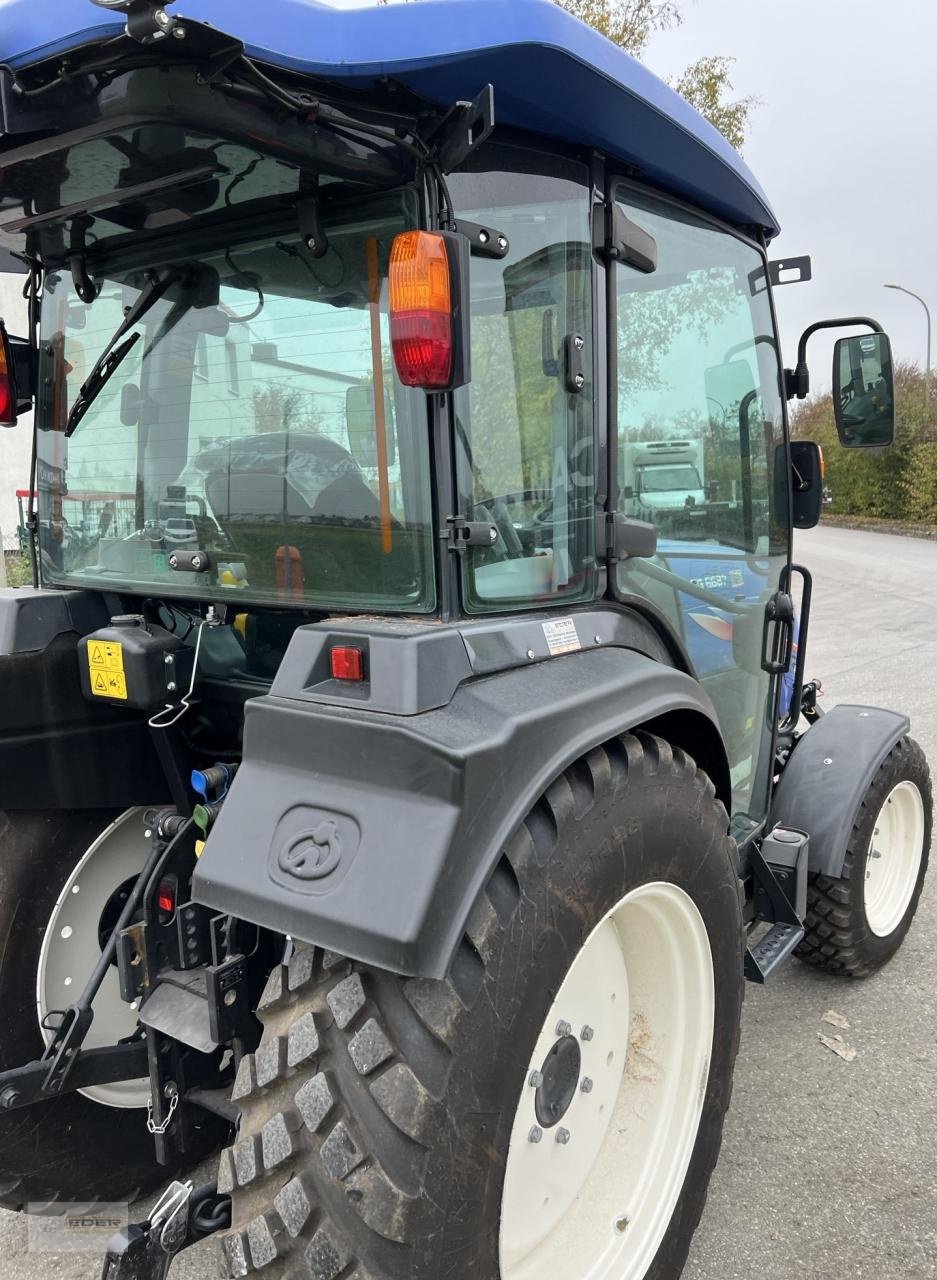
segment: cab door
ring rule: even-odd
[[[656,241],[656,269],[619,260],[613,274],[617,333],[609,344],[617,370],[617,409],[611,453],[610,506],[656,525],[657,556],[616,562],[610,589],[621,600],[653,604],[680,636],[696,673],[716,708],[732,771],[734,824],[740,834],[763,819],[768,807],[780,681],[772,666],[792,639],[791,619],[776,622],[779,589],[786,582],[790,556],[787,456],[777,339],[761,250],[751,242],[685,208],[625,184],[613,187],[613,198],[629,220]]]

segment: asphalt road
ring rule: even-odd
[[[722,1156],[684,1280],[911,1280],[937,1279],[937,873],[933,874],[906,947],[884,972],[862,985],[825,977],[793,962],[766,989],[748,988],[734,1097]],[[937,546],[926,541],[828,528],[797,536],[796,556],[814,572],[815,593],[807,669],[824,680],[825,704],[864,702],[904,709],[912,715],[914,732],[937,769],[937,634],[932,603],[937,593]],[[0,1212],[0,1280],[98,1280],[99,1256],[37,1251],[23,1218]],[[830,1009],[847,1017],[850,1027],[841,1033],[859,1054],[850,1064],[820,1045],[821,1018]],[[219,1272],[211,1243],[184,1256],[173,1269],[172,1280],[208,1280]]]

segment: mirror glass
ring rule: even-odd
[[[346,426],[349,449],[360,466],[373,469],[378,465],[377,442],[377,425],[373,384],[362,384],[346,388]],[[384,422],[387,445],[387,464],[392,467],[396,462],[396,440],[393,410],[389,389],[384,386]]]
[[[889,340],[886,334],[876,333],[839,339],[836,344],[834,354],[834,408],[839,439],[845,448],[888,446],[893,442],[895,427],[895,401],[892,359]]]

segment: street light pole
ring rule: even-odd
[[[927,358],[925,378],[925,422],[929,417],[930,384],[932,339],[932,320],[930,310],[925,300],[918,294],[902,286],[894,284],[887,284],[883,287],[904,292],[921,303],[925,311],[927,322]]]

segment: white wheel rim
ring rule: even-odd
[[[868,852],[864,890],[866,916],[870,930],[879,937],[888,937],[898,928],[909,906],[920,872],[924,849],[925,818],[923,800],[919,790],[913,782],[905,780],[899,783],[887,797],[876,819]]]
[[[42,941],[37,976],[37,1013],[44,1042],[50,1044],[54,1034],[42,1025],[47,1015],[76,1001],[101,954],[98,929],[104,907],[121,885],[141,870],[150,851],[142,821],[143,809],[130,809],[107,827],[86,851],[60,893]],[[132,1034],[137,1028],[136,1012],[120,998],[117,967],[111,966],[93,1003],[94,1019],[84,1044],[87,1049],[112,1045]],[[145,1107],[151,1095],[148,1078],[98,1086],[79,1091],[86,1097],[101,1104],[117,1108]]]
[[[501,1280],[642,1280],[660,1247],[680,1195],[696,1140],[708,1080],[714,1028],[715,988],[712,956],[704,921],[689,895],[671,883],[651,883],[629,893],[594,929],[570,968],[544,1024],[523,1082],[508,1154],[503,1195],[500,1242]],[[582,1064],[579,1088],[559,1124],[549,1128],[538,1122],[536,1077],[566,1021],[579,1041]],[[590,1092],[581,1091],[582,1076],[594,1082]],[[569,1142],[556,1141],[560,1128],[569,1132]],[[535,1126],[543,1134],[538,1142],[530,1139]],[[584,1026],[593,1030],[592,1038],[581,1039]]]

